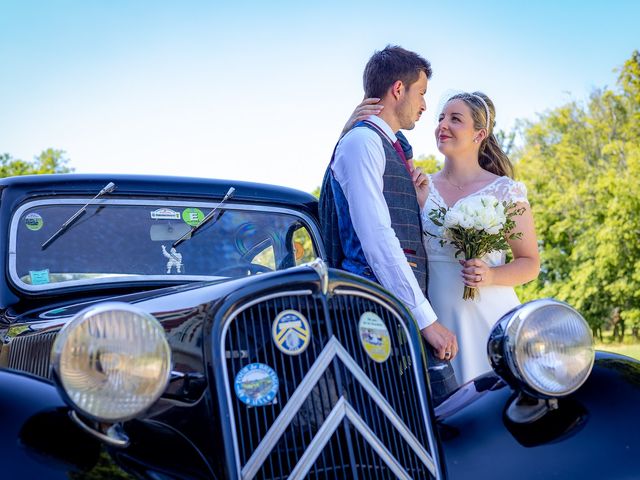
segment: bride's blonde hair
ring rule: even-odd
[[[495,124],[495,106],[489,97],[483,93],[478,91],[470,93],[458,93],[450,97],[446,103],[459,99],[465,102],[469,107],[472,113],[472,117],[474,124],[474,129],[478,130],[483,129],[487,129],[487,134],[480,145],[479,156],[478,160],[481,167],[490,172],[500,176],[507,176],[514,179],[514,170],[513,165],[506,154],[502,149],[493,132]]]

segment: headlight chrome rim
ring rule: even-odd
[[[511,312],[505,322],[498,322],[504,324],[504,332],[503,355],[510,373],[534,396],[546,398],[555,398],[567,396],[579,389],[588,380],[595,361],[595,350],[593,346],[593,338],[590,328],[580,313],[568,304],[551,298],[530,301]],[[558,391],[543,388],[539,379],[535,378],[524,367],[523,354],[517,350],[518,344],[522,342],[521,335],[527,324],[527,319],[534,314],[550,307],[558,307],[566,309],[582,321],[584,330],[588,335],[591,347],[589,363],[587,367],[583,369],[581,374],[573,385]]]
[[[166,338],[164,330],[156,318],[152,315],[145,311],[126,303],[116,302],[107,302],[97,305],[91,306],[75,315],[73,319],[63,327],[57,336],[51,352],[51,365],[58,388],[67,402],[84,417],[98,422],[113,423],[129,420],[138,416],[145,411],[158,400],[166,389],[169,382],[172,369],[171,349]],[[138,403],[136,407],[122,408],[122,414],[114,415],[92,409],[73,399],[79,391],[71,391],[69,384],[69,377],[63,370],[63,364],[67,355],[74,355],[68,351],[70,338],[82,328],[87,329],[93,320],[94,324],[100,316],[109,315],[116,315],[120,313],[132,318],[121,321],[125,323],[131,321],[144,322],[136,327],[150,330],[154,336],[156,349],[159,356],[157,360],[162,366],[151,384],[151,394],[144,395],[145,400]],[[105,331],[105,338],[95,341],[100,349],[100,340],[109,340],[108,335],[114,332]],[[104,392],[114,394],[113,390],[104,389]],[[128,344],[119,344],[111,339],[112,343],[119,346]],[[97,363],[101,365],[99,352]],[[86,372],[92,372],[88,366]],[[139,358],[132,357],[134,362]],[[130,397],[131,393],[123,392]],[[105,352],[110,355],[114,352]]]

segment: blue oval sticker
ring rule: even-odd
[[[272,368],[265,364],[259,363],[252,363],[242,368],[235,377],[234,386],[236,396],[245,404],[254,407],[263,406],[274,402],[279,386],[279,382],[277,374]]]

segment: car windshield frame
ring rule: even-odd
[[[91,278],[40,284],[32,284],[24,281],[17,272],[18,258],[18,230],[25,212],[40,206],[72,205],[80,207],[90,200],[90,197],[76,197],[71,196],[64,198],[43,198],[27,200],[14,210],[11,216],[9,226],[8,271],[8,279],[18,290],[29,293],[38,293],[80,287],[96,287],[126,283],[158,283],[177,284],[225,279],[237,277],[210,275],[166,274],[162,275],[134,274],[100,274],[104,276]],[[287,215],[299,221],[309,234],[316,257],[326,258],[316,221],[308,214],[299,210],[265,204],[255,204],[239,200],[235,203],[227,202],[219,209],[223,211],[243,211]],[[217,200],[207,201],[184,199],[159,200],[152,198],[131,198],[102,198],[92,203],[92,208],[115,206],[119,205],[148,207],[151,209],[176,208],[180,210],[190,208],[212,210],[221,202]],[[55,242],[65,243],[64,235]],[[201,233],[196,233],[193,238],[197,238]],[[194,240],[187,240],[187,244]],[[168,248],[171,242],[167,242]]]

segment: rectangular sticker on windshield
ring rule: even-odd
[[[32,286],[33,285],[41,285],[50,283],[49,276],[49,269],[45,269],[43,270],[33,271],[29,271]]]
[[[174,219],[176,220],[180,219],[180,213],[168,208],[160,208],[151,212],[151,218],[157,220],[166,219],[170,220]]]

